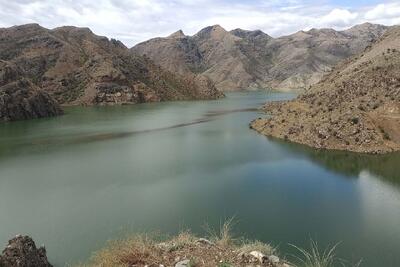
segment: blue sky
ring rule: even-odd
[[[400,1],[390,1],[362,0],[355,1],[333,0],[322,0],[318,1],[304,0],[250,0],[242,1],[236,0],[230,1],[224,0],[96,0],[0,0],[0,27],[6,27],[28,23],[38,23],[45,27],[50,28],[66,25],[89,27],[97,34],[118,39],[130,46],[153,37],[169,35],[179,29],[190,35],[209,25],[219,24],[228,30],[239,28],[252,30],[259,29],[275,37],[290,34],[300,30],[327,27],[338,29],[344,29],[360,23],[367,22],[378,23],[388,25],[400,24]]]

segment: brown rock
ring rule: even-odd
[[[7,247],[3,251],[0,257],[0,266],[9,267],[53,267],[48,261],[46,254],[46,249],[43,247],[37,248],[34,241],[30,237],[19,235],[9,241]]]

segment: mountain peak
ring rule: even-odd
[[[224,30],[225,32],[225,29],[221,26],[218,24],[214,24],[216,25],[209,26],[214,30]]]
[[[344,32],[344,33],[357,36],[362,35],[370,35],[372,34],[378,36],[382,35],[388,28],[387,26],[382,25],[378,24],[374,24],[367,22],[362,24],[356,25],[342,32]]]
[[[29,23],[31,24],[26,24],[13,26],[7,29],[17,30],[44,30],[44,28],[38,24],[36,23]],[[8,28],[4,28],[6,29]]]
[[[228,33],[224,28],[217,24],[216,25],[210,26],[207,27],[199,31],[195,36],[202,38],[207,38],[220,39]]]
[[[245,30],[238,28],[237,29],[231,30],[230,33],[238,37],[243,38],[250,38],[252,39],[257,38],[261,38],[259,37],[265,38],[272,39],[272,37],[260,30],[256,30],[252,31],[248,30]]]
[[[168,36],[170,38],[182,38],[186,36],[182,30],[179,30],[175,32]]]

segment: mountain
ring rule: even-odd
[[[368,153],[384,153],[400,150],[400,25],[388,30],[380,40],[365,49],[365,51],[339,64],[318,83],[292,101],[266,104],[264,108],[272,117],[253,121],[250,126],[264,135],[285,139],[318,148],[332,149]]]
[[[148,58],[133,54],[119,41],[95,35],[87,28],[80,28],[68,26],[50,30],[35,24],[29,24],[0,29],[0,59],[3,65],[14,66],[15,71],[6,75],[7,79],[3,79],[0,89],[0,95],[3,94],[5,83],[15,83],[20,79],[24,79],[25,85],[18,84],[18,88],[22,86],[27,91],[29,96],[38,92],[42,95],[46,95],[49,101],[65,105],[99,105],[149,102],[170,100],[213,99],[221,96],[209,79],[191,74],[179,75],[163,69]],[[2,112],[0,116],[1,120],[14,120],[13,116],[7,116]],[[6,105],[3,100],[0,104],[0,110],[5,109]],[[15,86],[7,86],[7,91],[11,92]],[[34,113],[31,117],[37,117]],[[14,118],[19,119],[20,115]],[[25,97],[20,101],[25,101]],[[29,100],[34,102],[34,98]]]
[[[209,77],[221,91],[238,90],[253,88],[270,88],[284,90],[307,88],[320,80],[324,73],[330,71],[332,67],[340,61],[362,51],[381,36],[387,28],[386,26],[365,23],[343,31],[337,31],[330,29],[313,29],[309,31],[301,31],[291,35],[278,38],[273,38],[260,30],[250,31],[236,29],[229,32],[218,25],[207,27],[192,36],[185,36],[181,30],[165,38],[155,38],[139,44],[131,49],[134,54],[145,55],[167,69],[181,73],[192,73]]]

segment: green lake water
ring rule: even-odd
[[[360,155],[350,153],[321,151],[264,137],[249,129],[248,125],[251,120],[264,115],[255,109],[266,101],[293,98],[291,94],[255,92],[229,94],[226,98],[214,101],[174,102],[115,107],[67,108],[63,117],[0,124],[0,243],[3,248],[8,239],[19,233],[31,235],[37,243],[46,245],[49,257],[56,267],[86,260],[92,252],[105,246],[107,240],[137,232],[154,231],[171,234],[187,228],[200,235],[204,234],[205,223],[217,228],[222,220],[234,216],[236,220],[234,231],[236,235],[269,242],[280,249],[281,255],[290,258],[295,251],[288,243],[305,248],[311,239],[316,240],[321,248],[341,242],[337,254],[351,263],[363,260],[361,266],[400,266],[400,154],[380,156]]]

